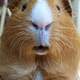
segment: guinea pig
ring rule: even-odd
[[[78,75],[77,72],[79,60],[78,43],[76,31],[74,23],[72,19],[72,13],[70,5],[68,0],[24,0],[26,1],[20,0],[20,2],[15,13],[8,19],[5,25],[2,37],[1,38],[1,42],[0,61],[0,73],[2,80],[76,80]]]

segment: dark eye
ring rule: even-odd
[[[24,4],[22,7],[22,11],[23,11],[27,8],[27,4]]]
[[[60,7],[58,5],[56,6],[59,11],[60,11]]]

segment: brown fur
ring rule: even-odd
[[[60,6],[61,8],[60,15],[57,14],[59,14],[55,6],[56,6],[55,4],[53,5],[52,2],[54,2],[54,4],[56,0],[51,0],[53,1],[51,2],[49,2],[52,6],[50,7],[54,9],[55,17],[55,22],[51,25],[55,27],[51,27],[51,36],[50,41],[51,47],[49,49],[48,54],[43,56],[39,56],[35,55],[35,53],[32,49],[32,48],[35,44],[35,41],[31,32],[28,31],[28,28],[30,24],[31,26],[30,22],[25,19],[25,13],[20,11],[16,12],[16,14],[12,15],[11,19],[9,19],[9,20],[6,24],[2,38],[2,42],[1,47],[2,51],[0,55],[1,55],[0,62],[1,68],[3,68],[3,70],[0,70],[2,76],[5,76],[5,80],[12,80],[16,78],[17,80],[19,77],[19,80],[33,80],[35,72],[39,68],[42,72],[44,76],[44,80],[76,80],[77,73],[77,69],[79,61],[78,47],[77,34],[76,36],[75,26],[72,20],[72,19],[69,14],[62,9],[62,6]],[[17,65],[21,67],[21,69],[24,69],[29,72],[28,73],[24,75],[22,75],[18,77],[11,77],[10,75],[16,74],[16,76],[18,76],[14,69],[10,66],[15,66],[13,65]],[[33,8],[32,3],[30,3],[27,8],[28,12],[24,11],[26,12],[26,14],[30,13],[31,8],[32,6]],[[36,0],[31,0],[34,1]]]

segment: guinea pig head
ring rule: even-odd
[[[38,59],[41,58],[40,61],[44,60],[45,58],[51,60],[51,59],[58,60],[62,58],[65,59],[69,58],[68,59],[68,60],[72,58],[71,57],[70,55],[75,55],[74,53],[76,48],[75,47],[75,39],[72,38],[75,38],[75,30],[70,13],[66,10],[70,10],[64,7],[67,7],[63,4],[65,3],[64,1],[66,0],[24,0],[26,1],[21,1],[21,5],[20,3],[18,11],[14,14],[12,16],[7,22],[4,30],[3,37],[3,41],[2,39],[5,48],[9,54],[9,55],[12,54],[12,55],[14,54],[19,57],[24,57],[28,60],[25,61],[35,61],[35,57],[38,56]],[[68,3],[67,5],[69,5]],[[65,55],[67,56],[64,56]]]

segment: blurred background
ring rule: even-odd
[[[71,0],[71,3],[73,11],[73,16],[77,29],[77,30],[79,33],[80,35],[80,0]]]

